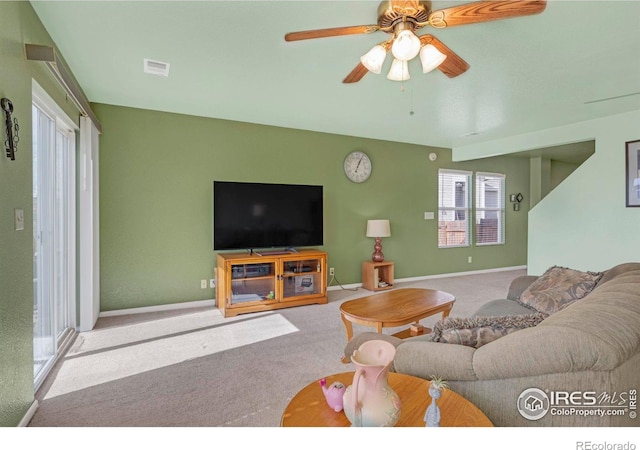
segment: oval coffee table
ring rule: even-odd
[[[412,323],[418,324],[419,320],[442,312],[444,318],[448,317],[456,298],[449,293],[436,290],[417,288],[403,288],[388,291],[343,302],[340,307],[341,317],[346,329],[347,342],[353,337],[353,330],[352,323],[356,323],[361,325],[375,327],[377,332],[381,333],[383,327],[396,327]],[[401,338],[409,337],[407,331],[394,334]]]
[[[285,409],[281,419],[281,427],[346,427],[351,425],[344,412],[336,412],[328,406],[318,380],[305,387],[294,396]],[[429,381],[416,377],[395,373],[389,373],[389,385],[399,395],[401,402],[401,415],[395,427],[425,427],[424,416],[431,399],[428,393]],[[451,390],[445,389],[437,403],[441,413],[441,427],[493,427],[492,423],[475,405]],[[326,377],[327,386],[336,381],[340,382],[347,386],[352,385],[354,372],[345,372]]]

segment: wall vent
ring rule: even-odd
[[[148,59],[144,59],[144,73],[151,74],[161,76],[168,77],[169,73],[170,64],[167,63]]]

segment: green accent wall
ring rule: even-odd
[[[66,99],[61,90],[43,64],[26,60],[24,49],[26,43],[54,45],[28,1],[3,2],[0,7],[0,97],[8,97],[14,105],[14,116],[19,122],[19,142],[15,162],[5,157],[4,144],[1,145],[0,164],[0,388],[0,426],[14,426],[18,424],[34,400],[33,377],[33,252],[31,100],[32,78],[36,80],[58,103],[71,117],[78,118],[78,112]],[[14,211],[17,207],[24,210],[25,230],[14,231]],[[4,113],[2,113],[0,135],[2,144],[6,138],[4,127]]]
[[[361,282],[361,262],[370,258],[374,242],[365,236],[366,220],[374,218],[390,218],[392,236],[383,240],[384,258],[395,262],[395,278],[408,278],[447,273],[524,265],[527,258],[527,218],[529,183],[529,162],[526,158],[500,157],[460,163],[451,162],[451,150],[384,141],[266,126],[100,104],[92,106],[104,128],[100,143],[101,310],[105,311],[215,298],[214,289],[200,289],[200,280],[213,278],[215,254],[212,248],[212,184],[215,180],[324,185],[324,249],[329,255],[329,266],[335,268],[337,279],[342,285]],[[424,211],[437,212],[437,172],[440,167],[507,173],[507,193],[523,193],[525,201],[520,212],[515,212],[508,203],[506,245],[447,249],[437,249],[437,220],[424,220]],[[373,166],[372,178],[361,184],[351,183],[343,173],[343,159],[352,150],[362,150],[370,156]],[[427,156],[432,152],[438,153],[437,161],[431,162]]]

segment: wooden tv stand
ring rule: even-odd
[[[327,304],[326,280],[327,253],[316,250],[301,250],[296,252],[248,253],[218,253],[217,258],[216,277],[217,281],[216,302],[225,318],[245,313],[265,311],[311,304]]]

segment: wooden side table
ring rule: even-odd
[[[318,380],[309,384],[294,396],[286,408],[281,419],[281,427],[347,427],[351,425],[344,412],[335,412],[327,404]],[[389,385],[400,396],[401,406],[401,415],[395,427],[425,427],[424,417],[426,410],[431,401],[428,391],[429,381],[420,378],[398,373],[389,373]],[[491,421],[472,403],[453,391],[445,389],[437,403],[441,411],[441,427],[493,427]],[[345,372],[326,377],[327,386],[337,380],[347,386],[352,384],[354,372]]]
[[[365,289],[372,291],[378,291],[390,289],[394,286],[394,263],[390,261],[377,262],[369,261],[362,262],[362,284]],[[379,283],[384,283],[381,287]]]

